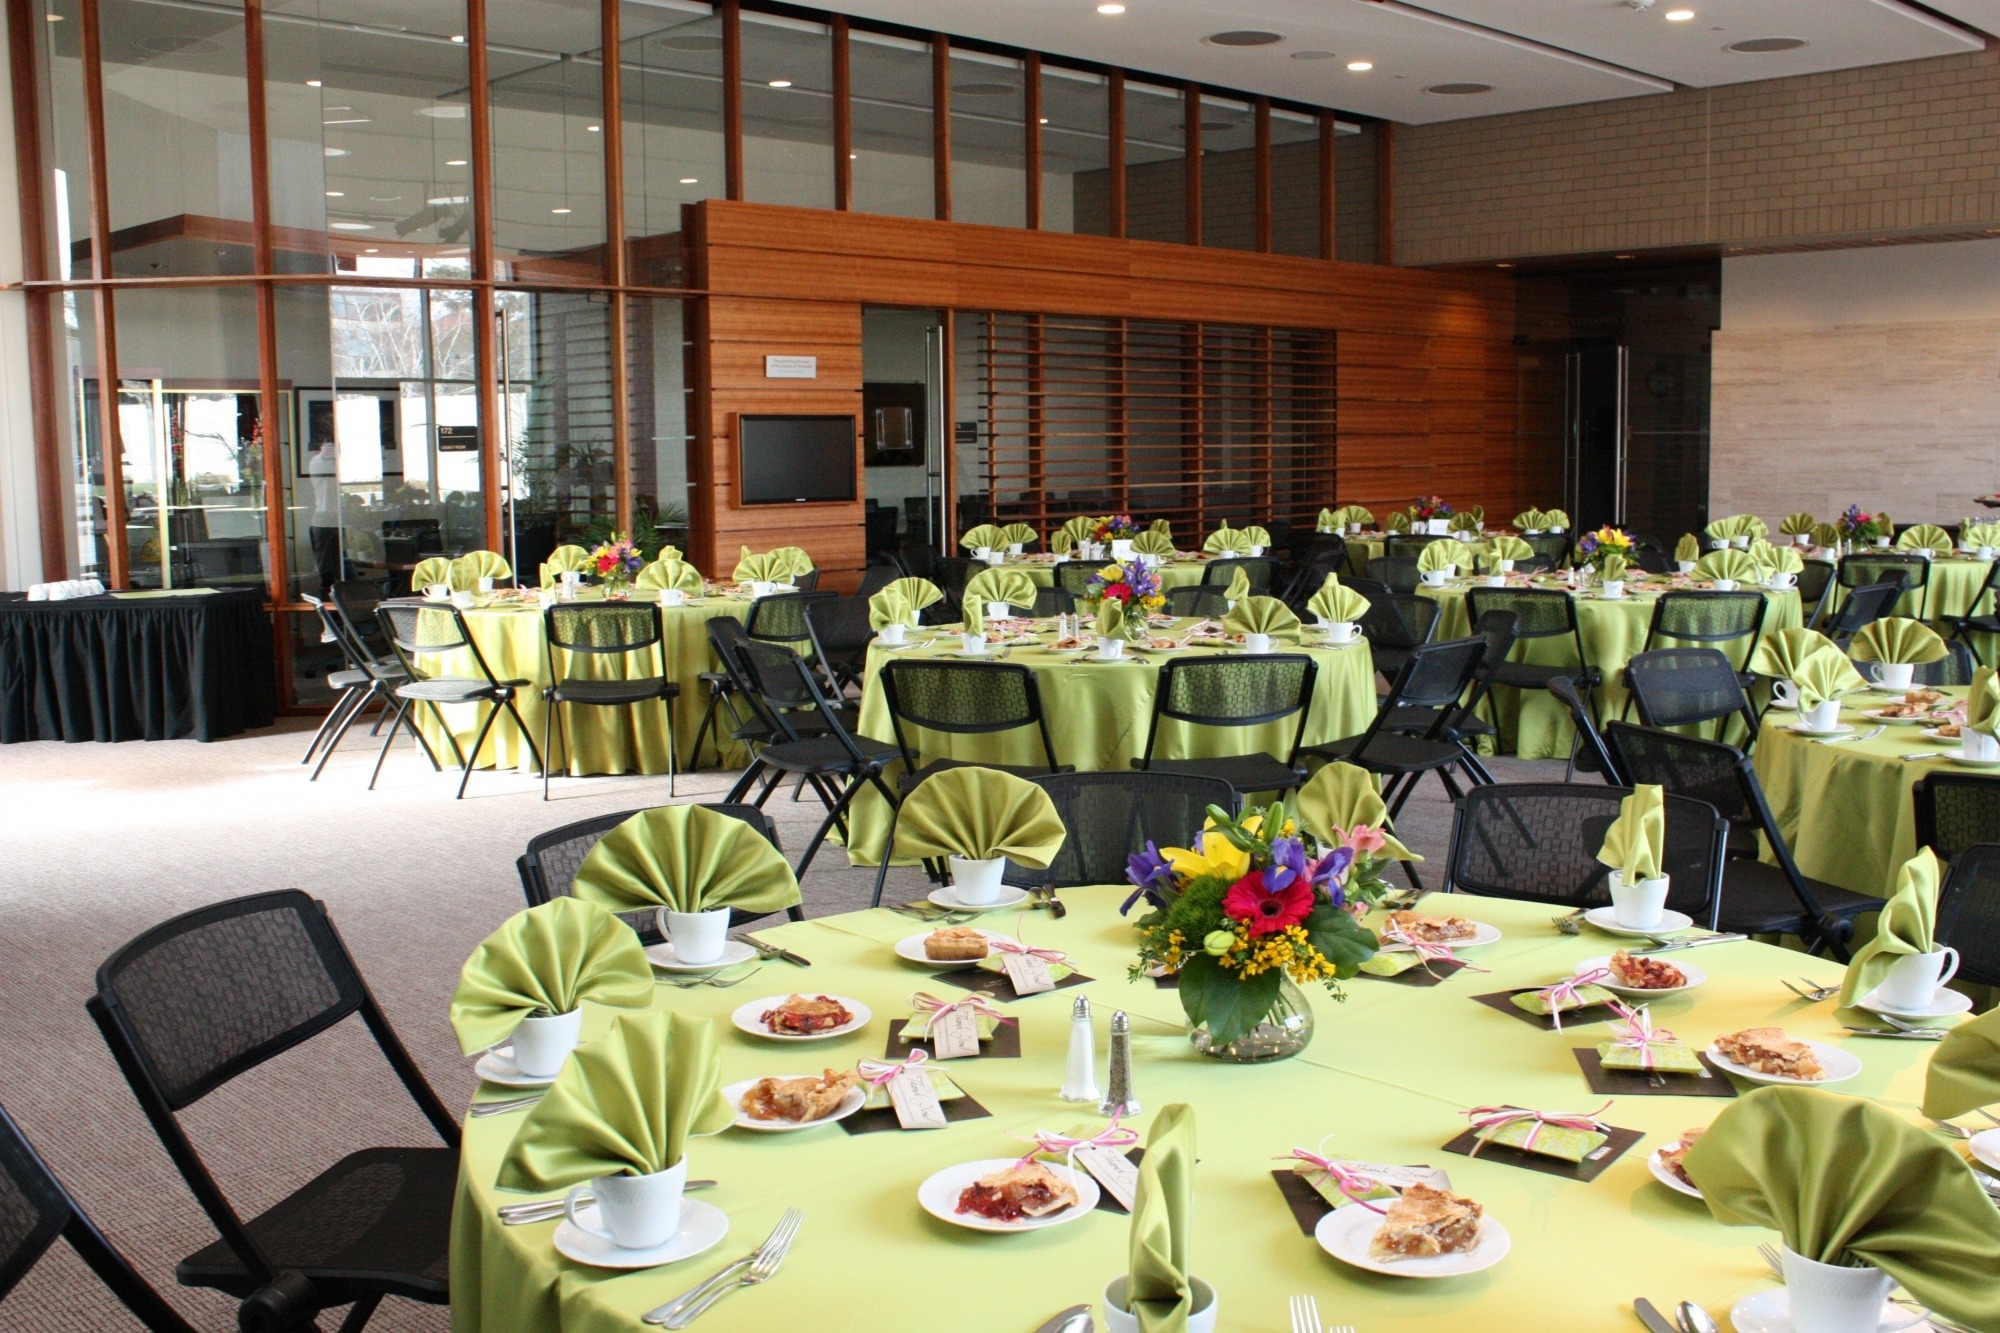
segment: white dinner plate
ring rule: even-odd
[[[1910,716],[1887,716],[1880,710],[1863,710],[1862,715],[1877,723],[1893,726],[1904,725],[1924,725],[1933,721],[1928,715]]]
[[[732,1012],[731,1021],[740,1030],[752,1035],[779,1042],[816,1041],[838,1037],[862,1029],[872,1018],[872,1011],[858,1000],[836,995],[827,995],[849,1010],[852,1016],[849,1022],[820,1032],[808,1034],[775,1034],[762,1020],[762,1014],[789,999],[790,995],[775,995],[745,1003]],[[801,991],[791,994],[810,994],[816,996],[821,993]]]
[[[1801,722],[1799,723],[1781,724],[1781,728],[1806,738],[1828,738],[1851,734],[1857,729],[1851,725],[1841,723],[1830,729],[1818,729]]]
[[[1634,937],[1667,936],[1688,929],[1694,924],[1692,918],[1686,914],[1670,910],[1663,910],[1659,924],[1648,930],[1639,930],[1618,925],[1615,919],[1615,909],[1607,905],[1587,910],[1584,915],[1585,921],[1596,928],[1615,935]]]
[[[1476,1272],[1495,1265],[1508,1254],[1512,1240],[1505,1228],[1490,1216],[1482,1218],[1478,1238],[1470,1250],[1440,1256],[1384,1260],[1370,1254],[1370,1243],[1383,1218],[1360,1205],[1348,1205],[1327,1213],[1315,1227],[1314,1238],[1328,1254],[1354,1267],[1390,1276],[1426,1279],[1450,1277]]]
[[[1948,737],[1941,735],[1937,727],[1928,727],[1923,730],[1922,734],[1926,739],[1939,744],[1962,745],[1962,736],[1956,736]]]
[[[973,1213],[960,1213],[955,1210],[962,1192],[982,1177],[1014,1167],[1017,1159],[1009,1158],[967,1162],[935,1172],[918,1187],[918,1202],[928,1213],[947,1223],[977,1231],[1008,1233],[1037,1230],[1072,1222],[1089,1214],[1102,1197],[1096,1181],[1083,1171],[1073,1171],[1061,1164],[1045,1163],[1051,1173],[1075,1187],[1079,1197],[1078,1204],[1040,1217],[1001,1222]]]
[[[697,973],[714,972],[745,963],[758,957],[758,953],[751,945],[732,939],[726,941],[722,955],[718,960],[697,964],[683,962],[675,954],[673,945],[669,942],[648,946],[645,951],[652,966],[664,972],[677,973]]]
[[[1923,1019],[1949,1017],[1968,1012],[1973,1008],[1973,1000],[1969,995],[1940,986],[1927,1006],[1889,1006],[1879,1000],[1880,991],[1872,991],[1855,1001],[1857,1007],[1898,1018],[1909,1019]]]
[[[1687,979],[1683,986],[1664,988],[1646,988],[1630,986],[1611,979],[1592,983],[1619,994],[1636,997],[1651,997],[1682,993],[1704,983],[1709,978],[1704,970],[1683,961],[1662,959],[1663,962],[1669,962],[1683,972]],[[1609,955],[1586,960],[1576,965],[1575,974],[1579,975],[1597,968],[1608,968],[1610,963]]]
[[[1950,763],[1962,767],[1973,769],[1993,769],[2000,768],[2000,760],[1977,760],[1967,757],[1962,748],[1955,752],[1946,752],[1943,757]]]
[[[1968,1146],[1974,1157],[1994,1172],[2000,1173],[2000,1128],[1993,1128],[1974,1135]]]
[[[1737,1333],[1793,1333],[1794,1327],[1790,1315],[1788,1290],[1779,1287],[1758,1292],[1738,1302],[1730,1311],[1730,1320]],[[1884,1302],[1880,1324],[1893,1327],[1912,1313],[1903,1307]],[[1906,1328],[1904,1333],[1934,1333],[1935,1326],[1924,1319]]]
[[[475,1073],[483,1081],[504,1087],[539,1088],[550,1086],[555,1080],[555,1076],[538,1077],[523,1073],[515,1063],[511,1044],[494,1048],[481,1055],[475,1065]]]
[[[1660,1159],[1664,1148],[1654,1150],[1648,1159],[1648,1166],[1655,1178],[1672,1190],[1696,1199],[1702,1199],[1703,1195],[1699,1190],[1670,1171]]]
[[[945,886],[930,892],[927,900],[935,905],[951,910],[985,912],[1016,906],[1028,899],[1029,895],[1026,890],[1002,884],[996,901],[985,904],[971,904],[960,901],[953,886]]]
[[[1861,1060],[1849,1051],[1821,1042],[1796,1038],[1814,1051],[1824,1072],[1824,1078],[1813,1080],[1765,1073],[1749,1069],[1730,1060],[1712,1043],[1706,1052],[1711,1061],[1720,1069],[1748,1080],[1761,1083],[1812,1086],[1824,1086],[1845,1081],[1859,1074],[1863,1067]]]
[[[1906,685],[1889,685],[1876,681],[1867,681],[1868,691],[1876,693],[1903,695],[1914,689],[1924,688],[1914,682]]]
[[[714,1247],[728,1234],[728,1216],[715,1206],[699,1200],[683,1198],[680,1227],[664,1244],[646,1249],[626,1249],[573,1225],[565,1218],[556,1228],[552,1242],[558,1253],[575,1262],[598,1268],[629,1270],[649,1268],[695,1257]],[[593,1204],[578,1208],[578,1217],[594,1224],[599,1222],[597,1205]]]
[[[722,1089],[722,1094],[737,1111],[736,1127],[762,1132],[795,1132],[832,1124],[853,1114],[866,1104],[867,1086],[858,1083],[849,1089],[846,1095],[831,1113],[820,1118],[796,1122],[785,1120],[760,1120],[751,1118],[742,1108],[742,1099],[760,1080],[753,1079],[732,1084]],[[804,1074],[779,1074],[770,1077],[784,1079],[818,1077]]]
[[[940,970],[956,970],[977,966],[984,959],[933,959],[925,951],[924,944],[931,932],[924,932],[904,937],[893,946],[896,954],[905,960]],[[982,935],[990,941],[1001,937],[992,932],[980,931]]]
[[[1502,933],[1498,928],[1482,922],[1474,922],[1475,932],[1471,938],[1442,941],[1454,950],[1483,946],[1496,942],[1502,938]],[[1412,952],[1412,946],[1399,942],[1388,942],[1381,946],[1380,952]]]

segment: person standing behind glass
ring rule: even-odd
[[[309,459],[306,471],[312,492],[312,509],[309,534],[322,596],[329,595],[332,584],[342,578],[342,552],[340,498],[335,441],[329,438],[321,441]]]

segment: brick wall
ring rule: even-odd
[[[1976,53],[1424,126],[1398,126],[1396,173],[1396,260],[1410,265],[1709,244],[1757,248],[1900,237],[1977,234],[2000,223],[2000,155],[1994,129],[2000,122],[2000,49]],[[1347,173],[1342,170],[1341,257],[1347,259]]]

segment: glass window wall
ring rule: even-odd
[[[487,55],[491,126],[495,248],[502,261],[499,277],[528,281],[586,281],[602,278],[605,239],[602,32],[599,7],[570,0],[510,0],[489,6]]]
[[[776,15],[745,12],[741,15],[742,81],[745,196],[750,201],[829,209],[835,205],[831,30],[827,25]]]
[[[1320,258],[1320,227],[1324,196],[1320,165],[1320,137],[1318,116],[1276,108],[1271,111],[1272,172],[1272,248],[1275,253]]]
[[[662,543],[686,550],[689,530],[687,449],[690,433],[684,362],[685,338],[684,304],[677,299],[636,297],[627,301],[628,427],[631,444],[629,457],[633,536],[650,553]]]
[[[1125,155],[1126,237],[1134,239],[1180,243],[1187,241],[1187,210],[1185,146],[1186,124],[1183,95],[1180,90],[1127,80],[1125,86]]]
[[[1253,251],[1257,246],[1256,227],[1258,200],[1256,161],[1256,108],[1248,102],[1203,95],[1200,103],[1201,243],[1213,247]]]
[[[683,205],[726,194],[723,116],[723,39],[721,21],[707,5],[686,2],[628,3],[621,6],[624,185],[629,280],[643,285],[679,286],[684,278],[677,241]]]
[[[849,41],[852,158],[852,208],[857,211],[925,218],[936,216],[935,138],[932,49],[928,43],[854,30]]]
[[[952,217],[955,221],[1017,227],[1025,226],[1026,136],[1026,93],[1024,61],[954,48],[949,59]]]
[[[1112,235],[1110,208],[1110,86],[1105,76],[1044,64],[1041,71],[1041,162],[1042,230],[1105,236]]]

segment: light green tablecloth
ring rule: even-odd
[[[573,775],[668,772],[668,737],[659,703],[628,707],[567,706],[563,715],[571,744],[565,753],[559,728],[552,735],[554,771]],[[531,603],[481,606],[464,613],[470,635],[497,679],[525,679],[532,683],[517,690],[515,704],[540,747],[545,709],[540,693],[551,681],[542,611]],[[663,644],[668,676],[682,687],[673,705],[673,734],[683,764],[708,699],[698,674],[715,668],[704,624],[718,614],[747,618],[750,599],[716,595],[677,607],[662,607]],[[646,654],[565,657],[566,676],[610,679],[657,674],[660,657]],[[504,710],[491,730],[476,765],[535,771],[530,751]],[[481,712],[471,706],[446,706],[443,711],[461,747],[469,747],[477,734]],[[450,747],[427,707],[414,714],[442,761],[450,762]],[[442,656],[440,671],[477,676],[468,653]],[[739,767],[748,760],[743,746],[728,739],[724,730],[724,767]],[[715,749],[704,739],[703,754],[713,757]]]
[[[1156,1107],[1183,1101],[1199,1109],[1203,1132],[1196,1186],[1195,1273],[1217,1284],[1225,1333],[1268,1333],[1286,1327],[1288,1296],[1311,1292],[1328,1320],[1368,1330],[1459,1329],[1517,1333],[1630,1328],[1632,1299],[1695,1299],[1723,1323],[1730,1303],[1772,1284],[1754,1248],[1763,1235],[1714,1223],[1702,1205],[1653,1180],[1646,1156],[1730,1104],[1720,1098],[1620,1097],[1605,1118],[1647,1136],[1589,1184],[1441,1151],[1476,1104],[1586,1110],[1597,1108],[1570,1051],[1605,1039],[1603,1024],[1571,1024],[1552,1034],[1471,1001],[1474,994],[1551,982],[1617,943],[1607,935],[1561,936],[1541,905],[1458,898],[1450,906],[1503,929],[1503,941],[1475,952],[1490,973],[1461,972],[1430,989],[1357,978],[1340,1004],[1312,990],[1318,1035],[1301,1057],[1261,1067],[1220,1064],[1192,1052],[1175,992],[1125,981],[1133,934],[1114,912],[1125,888],[1067,890],[1068,917],[992,915],[987,924],[1066,951],[1090,977],[1101,1056],[1110,1011],[1130,1012],[1142,1136]],[[1127,1219],[1104,1211],[1046,1231],[995,1237],[941,1224],[919,1209],[915,1190],[933,1172],[964,1161],[1018,1155],[1034,1130],[1103,1122],[1058,1098],[1072,1006],[1063,991],[1003,1006],[1021,1019],[1022,1058],[953,1062],[950,1073],[993,1115],[934,1131],[850,1136],[836,1126],[789,1135],[728,1131],[689,1148],[690,1174],[722,1182],[701,1197],[729,1214],[730,1234],[703,1257],[629,1275],[585,1268],[553,1254],[553,1224],[501,1228],[492,1181],[518,1119],[504,1115],[466,1123],[451,1271],[456,1333],[633,1333],[640,1316],[756,1246],[790,1205],[806,1213],[794,1249],[772,1282],[731,1294],[697,1325],[715,1332],[802,1328],[838,1333],[939,1329],[1023,1333],[1068,1303],[1092,1302],[1127,1260]],[[1436,1165],[1511,1232],[1511,1254],[1477,1276],[1428,1282],[1374,1276],[1341,1265],[1302,1234],[1269,1175],[1276,1157],[1324,1142],[1322,1151],[1369,1161]],[[810,971],[775,962],[735,989],[658,990],[662,1006],[721,1019],[745,1001],[807,988],[862,1000],[875,1018],[862,1032],[793,1051],[727,1028],[723,1041],[724,1082],[837,1067],[883,1055],[887,1028],[929,971],[894,958],[890,943],[923,927],[879,910],[788,925],[764,933],[812,959]],[[1745,1026],[1779,1023],[1793,1034],[1838,1043],[1861,1058],[1864,1071],[1837,1091],[1872,1098],[1917,1122],[1929,1045],[1842,1038],[1831,1004],[1808,1006],[1779,986],[1780,976],[1838,982],[1839,965],[1748,941],[1698,951],[1706,985],[1654,1003],[1654,1019],[1694,1045]],[[587,1010],[585,1033],[603,1030],[607,1014]]]
[[[1624,685],[1624,665],[1644,648],[1659,591],[1669,587],[1664,580],[1654,580],[1649,587],[1628,582],[1624,599],[1603,600],[1594,589],[1577,600],[1578,623],[1587,660],[1601,671],[1604,679],[1596,694],[1596,714],[1600,723],[1624,717],[1628,695]],[[1544,690],[1515,690],[1501,685],[1490,692],[1488,711],[1501,729],[1501,749],[1524,758],[1569,758],[1575,731],[1564,707]],[[1441,590],[1419,590],[1441,602],[1442,612],[1434,638],[1444,640],[1472,633],[1465,595],[1468,585],[1462,579]],[[1564,636],[1516,644],[1513,661],[1547,665],[1575,662],[1574,640]],[[1800,598],[1795,591],[1766,592],[1765,633],[1801,624]],[[1749,657],[1747,639],[1730,654],[1739,669]],[[1653,647],[1677,646],[1672,640],[1664,640]],[[1740,743],[1744,737],[1730,734],[1727,738]],[[1558,581],[1536,587],[1560,587]]]
[[[1091,662],[1089,653],[1056,655],[1035,647],[1015,647],[1008,657],[987,656],[1034,669],[1058,763],[1084,771],[1125,770],[1144,752],[1162,654],[1130,654],[1134,661]],[[1361,733],[1375,712],[1374,670],[1365,642],[1342,648],[1309,648],[1319,667],[1304,744],[1319,744]],[[1245,753],[1261,749],[1281,757],[1288,752],[1298,727],[1296,717],[1254,728],[1201,728],[1163,720],[1155,754],[1162,759]],[[951,735],[912,730],[905,738],[926,760],[939,757],[1020,765],[1045,764],[1039,733],[1027,727],[999,733]],[[898,657],[940,657],[960,661],[954,634],[930,641],[931,647],[894,650],[871,646],[861,702],[860,731],[867,736],[890,743],[896,739],[885,697],[875,682],[883,663]],[[889,818],[885,801],[871,789],[855,798],[850,854],[853,864],[877,865]],[[1215,650],[1191,648],[1175,656],[1185,657]],[[1295,645],[1279,641],[1278,651],[1296,651]],[[1184,632],[1194,621],[1181,621],[1173,632]],[[888,776],[892,784],[902,771],[899,763]]]
[[[1963,553],[1933,559],[1926,592],[1912,591],[1901,598],[1892,614],[1925,620],[1942,634],[1948,634],[1951,618],[1971,613],[1977,600],[1979,613],[1991,614],[1994,608],[1993,597],[1982,592],[1992,563]],[[1975,635],[1977,650],[1986,661],[1994,661],[1993,636]],[[1836,584],[1828,593],[1828,615],[1844,600],[1844,591]]]
[[[1959,747],[1927,740],[1915,726],[1890,726],[1872,740],[1822,745],[1789,730],[1797,715],[1778,709],[1767,714],[1754,752],[1754,765],[1776,821],[1804,875],[1862,893],[1885,897],[1894,889],[1897,869],[1917,851],[1911,788],[1928,772],[1958,770],[1943,757]],[[1844,697],[1841,722],[1867,731],[1877,723],[1859,714],[1899,695],[1867,692]],[[1904,762],[1900,755],[1934,752],[1935,760]],[[1952,698],[1964,697],[1962,688],[1941,691]]]

